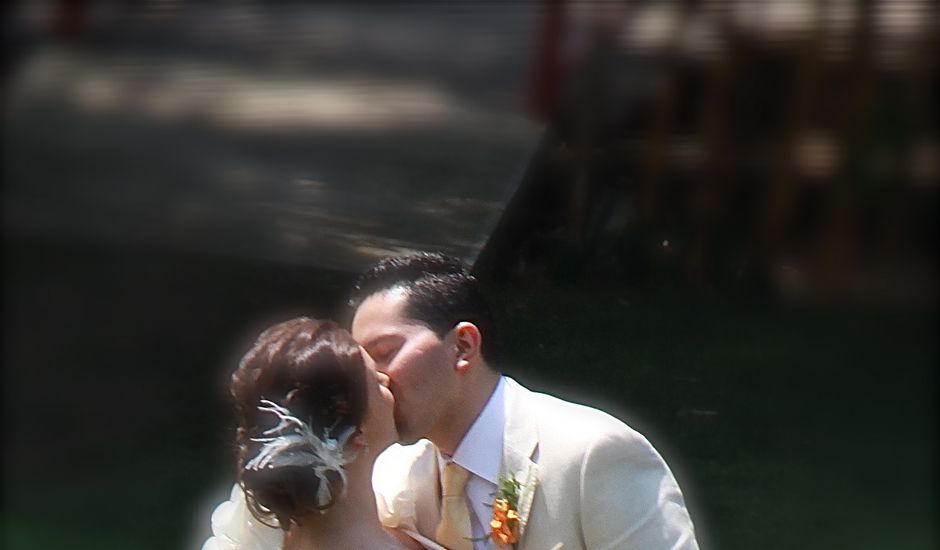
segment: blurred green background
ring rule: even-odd
[[[226,389],[228,375],[252,338],[266,325],[298,315],[338,316],[355,271],[380,256],[409,249],[437,248],[474,262],[490,293],[507,355],[503,370],[530,387],[609,410],[648,436],[675,470],[705,549],[931,549],[936,547],[936,397],[940,150],[937,122],[937,3],[924,0],[790,0],[771,2],[629,1],[418,2],[401,0],[240,2],[63,0],[12,3],[5,20],[11,61],[2,67],[5,102],[3,341],[4,387],[3,548],[17,549],[197,549],[208,533],[210,511],[227,494],[233,479],[232,423]]]
[[[505,283],[490,288],[506,354],[505,371],[529,386],[610,410],[647,435],[672,466],[684,490],[704,549],[867,548],[928,549],[936,543],[935,313],[930,309],[789,306],[743,289],[702,295],[666,281],[644,287],[562,282],[524,285]],[[350,276],[318,270],[137,248],[127,249],[34,242],[6,246],[4,378],[5,386],[4,548],[17,549],[143,549],[196,548],[207,532],[210,508],[225,495],[233,478],[232,427],[225,391],[226,378],[251,337],[270,322],[300,314],[333,315],[340,311]]]

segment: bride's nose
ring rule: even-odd
[[[387,374],[376,370],[376,374],[379,382],[381,386],[389,387],[390,383],[390,379]]]

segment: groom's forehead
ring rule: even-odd
[[[395,318],[404,317],[403,310],[407,303],[408,295],[407,290],[401,287],[392,287],[392,288],[380,290],[366,297],[357,307],[354,314],[354,320],[361,319],[368,321],[372,321]]]
[[[375,293],[363,300],[354,313],[352,328],[353,336],[362,343],[362,338],[376,338],[385,333],[391,332],[394,327],[420,324],[419,322],[408,317],[404,312],[408,297],[407,291],[400,288],[393,288]]]

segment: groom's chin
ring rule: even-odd
[[[404,422],[399,413],[397,407],[394,412],[394,423],[397,434],[397,443],[404,445],[409,445],[415,443],[422,438],[420,435],[413,433],[413,430],[410,430],[406,422]]]
[[[399,430],[397,442],[402,445],[410,445],[415,443],[419,441],[419,440],[423,438],[419,435],[408,433],[407,431]]]

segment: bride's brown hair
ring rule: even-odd
[[[342,490],[342,478],[331,471],[327,473],[332,495],[327,504],[317,505],[317,495],[322,481],[310,467],[286,466],[255,469],[245,467],[261,451],[263,434],[277,423],[277,418],[259,409],[262,399],[289,409],[291,415],[305,422],[318,437],[326,433],[334,437],[350,428],[358,429],[365,416],[368,398],[365,365],[359,347],[349,334],[331,321],[297,318],[276,325],[264,331],[241,361],[231,380],[230,391],[234,400],[238,424],[236,438],[239,449],[238,464],[238,479],[245,493],[249,509],[256,518],[267,524],[272,518],[285,530],[313,511],[329,509]]]

